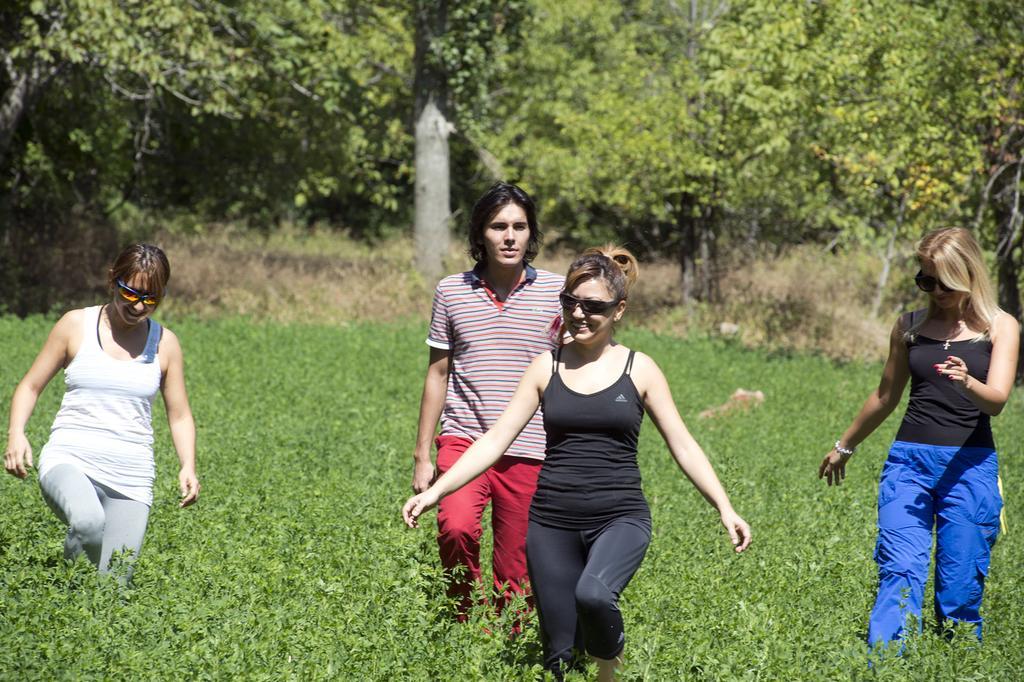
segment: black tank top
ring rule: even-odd
[[[560,351],[554,356],[553,373],[542,399],[546,444],[546,455],[539,475],[537,489],[530,508],[530,519],[543,525],[562,529],[579,530],[597,528],[616,518],[635,517],[650,519],[649,508],[642,492],[637,457],[638,438],[644,412],[642,401],[629,375],[635,353],[631,350],[623,373],[611,386],[591,394],[580,394],[566,387],[558,372]]]
[[[945,342],[917,334],[913,340],[907,342],[909,367],[911,376],[911,389],[907,410],[895,440],[942,446],[973,447],[994,447],[989,415],[985,414],[946,376],[938,374],[934,367],[951,355],[962,358],[966,363],[970,376],[982,382],[986,382],[991,358],[992,345],[989,339],[955,341]]]

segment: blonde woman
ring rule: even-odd
[[[989,418],[999,414],[1009,398],[1018,359],[1019,329],[1017,321],[997,307],[978,243],[967,229],[947,227],[927,234],[917,246],[917,286],[928,295],[928,307],[899,317],[892,331],[889,354],[879,385],[818,468],[820,477],[837,486],[845,477],[845,466],[856,449],[897,407],[908,380],[912,385],[907,409],[880,478],[878,505],[878,537],[874,556],[879,568],[879,588],[869,624],[868,643],[874,645],[902,639],[908,617],[920,618],[934,530],[936,535],[935,610],[938,621],[974,622],[981,637],[980,607],[993,544],[998,532],[1002,502],[998,488],[998,464]]]
[[[571,265],[560,299],[564,323],[573,340],[557,350],[540,355],[528,366],[511,401],[497,422],[430,488],[409,499],[402,511],[407,525],[414,528],[420,515],[493,465],[542,404],[546,441],[546,454],[529,511],[526,551],[529,575],[539,614],[545,666],[558,680],[572,660],[578,622],[585,650],[598,661],[600,680],[612,680],[622,658],[625,636],[617,599],[641,563],[651,537],[650,512],[642,491],[636,457],[639,432],[645,410],[653,418],[681,469],[716,510],[738,553],[750,544],[750,527],[734,510],[709,461],[680,418],[664,375],[651,359],[614,342],[614,327],[625,311],[628,288],[636,278],[637,260],[626,250],[610,247],[588,250]]]

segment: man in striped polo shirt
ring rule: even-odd
[[[412,488],[417,493],[426,490],[437,475],[446,471],[462,453],[491,427],[506,407],[525,369],[534,357],[557,346],[560,335],[560,311],[558,296],[565,278],[533,267],[528,263],[538,253],[540,238],[534,203],[527,193],[515,185],[499,182],[489,189],[474,206],[469,229],[470,253],[477,262],[472,270],[443,278],[436,288],[428,339],[430,357],[421,401]],[[458,618],[463,621],[472,602],[472,585],[481,583],[479,547],[482,514],[489,501],[492,506],[493,566],[497,608],[501,608],[512,592],[522,593],[527,574],[525,543],[529,508],[546,446],[540,409],[498,463],[474,481],[440,501],[438,513],[438,541],[442,564],[450,574],[448,594],[459,599]],[[436,471],[431,459],[431,440],[437,444]],[[433,439],[438,420],[442,423],[439,437]]]

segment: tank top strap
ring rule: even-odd
[[[914,310],[909,312],[908,321],[908,327],[904,331],[904,345],[908,348],[915,344],[917,339],[917,334],[909,336],[905,335],[908,329],[913,329],[918,323],[918,310]]]
[[[635,350],[630,350],[625,368],[623,373],[628,376],[630,375],[634,359],[635,354]]]
[[[149,318],[149,330],[145,347],[142,354],[144,363],[153,363],[157,354],[159,343],[162,337],[162,326],[155,320]]]
[[[102,351],[99,339],[99,324],[102,310],[102,306],[90,306],[83,309],[83,333],[82,342],[78,352],[87,351]]]
[[[552,375],[556,375],[558,372],[558,365],[560,361],[560,356],[562,348],[560,345],[556,350],[551,351],[553,360],[552,365]]]

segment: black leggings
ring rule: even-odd
[[[597,529],[579,531],[556,529],[530,521],[526,541],[528,570],[539,616],[544,654],[544,667],[557,675],[571,662],[574,645],[597,658],[612,659],[621,653],[625,640],[622,617],[617,604],[619,596],[642,562],[651,537],[650,521],[642,518],[619,518]]]

